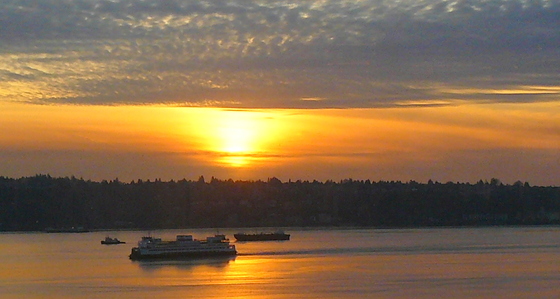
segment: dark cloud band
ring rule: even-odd
[[[453,99],[496,101],[548,101],[555,99],[550,93],[518,96],[483,92],[490,89],[519,89],[523,86],[548,86],[553,90],[559,80],[557,71],[560,67],[560,1],[359,1],[272,1],[86,0],[69,1],[51,0],[14,0],[0,2],[0,76],[4,100],[59,103],[102,104],[167,103],[182,105],[209,105],[244,107],[385,107],[408,101],[436,101]],[[479,90],[457,93],[451,98],[443,89]]]

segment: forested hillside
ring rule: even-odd
[[[527,183],[518,182],[512,185],[503,184],[497,179],[475,183],[401,182],[344,180],[339,182],[296,181],[282,182],[275,178],[264,181],[240,181],[212,179],[206,182],[202,176],[198,181],[136,181],[125,183],[117,180],[97,182],[74,178],[53,178],[46,174],[16,179],[0,177],[0,231],[43,230],[47,228],[64,228],[81,226],[91,229],[137,228],[142,229],[200,227],[289,226],[364,226],[387,227],[560,224],[560,187],[531,186]]]

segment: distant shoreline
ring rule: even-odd
[[[0,231],[28,231],[63,230],[80,227],[86,230],[132,230],[184,228],[303,227],[311,228],[322,227],[383,228],[464,227],[560,225],[560,187],[532,186],[528,183],[518,182],[512,185],[503,184],[497,179],[468,183],[442,183],[430,181],[426,183],[393,181],[343,180],[339,182],[295,181],[283,182],[275,178],[265,181],[225,181],[214,179],[207,183],[202,177],[197,181],[138,181],[124,183],[117,180],[96,182],[73,178],[54,178],[43,174],[33,177],[14,179],[0,177]]]

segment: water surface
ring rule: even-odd
[[[235,242],[239,255],[234,258],[140,262],[127,259],[131,249],[146,231],[119,231],[72,234],[20,233],[0,233],[0,298],[225,298],[432,298],[442,296],[446,298],[560,298],[560,227],[530,227],[502,228],[454,228],[385,230],[374,229],[286,229],[292,236],[290,241],[254,242]],[[171,240],[177,234],[192,234],[199,239],[214,234],[215,230],[185,230],[153,231],[149,234]],[[128,242],[121,245],[100,245],[106,234]],[[236,230],[219,230],[232,239]]]

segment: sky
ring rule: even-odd
[[[211,1],[151,0],[4,0],[0,2],[0,176],[17,177],[47,174],[54,176],[74,176],[93,180],[196,179],[201,175],[220,179],[255,180],[277,177],[282,180],[332,180],[351,179],[474,182],[498,177],[503,183],[526,182],[536,185],[560,186],[560,1],[476,0],[451,1],[435,0],[355,0],[279,1],[215,0]]]

